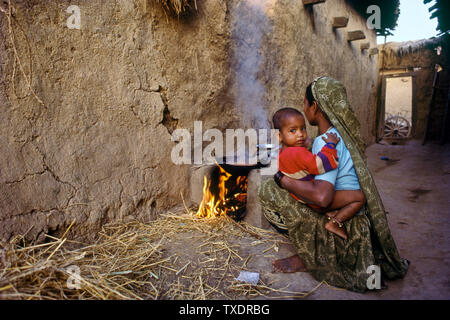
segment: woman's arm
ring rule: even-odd
[[[302,181],[290,178],[291,177],[283,176],[280,182],[282,187],[300,199],[304,200],[305,202],[319,206],[322,208],[328,207],[331,203],[333,199],[335,191],[333,186],[330,182],[322,180],[306,181]]]

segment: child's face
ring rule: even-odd
[[[307,136],[305,121],[303,117],[299,115],[289,116],[283,119],[283,124],[279,132],[280,141],[283,147],[304,147]]]

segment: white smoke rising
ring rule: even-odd
[[[269,34],[271,26],[266,12],[271,0],[242,0],[231,10],[232,23],[233,27],[232,36],[235,46],[234,58],[235,72],[235,82],[236,90],[235,105],[238,113],[242,113],[242,123],[244,127],[261,128],[270,128],[270,123],[268,119],[268,113],[264,106],[264,100],[266,93],[266,87],[258,78],[258,72],[260,72],[264,57],[261,50],[261,45],[264,35]]]

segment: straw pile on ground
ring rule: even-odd
[[[260,279],[257,285],[251,285],[235,279],[246,266],[252,255],[242,251],[243,244],[259,246],[258,252],[265,252],[271,250],[280,244],[280,236],[273,232],[256,228],[247,224],[237,223],[227,217],[208,219],[198,219],[190,213],[170,213],[163,215],[158,219],[146,224],[136,221],[128,223],[112,224],[104,227],[95,243],[88,246],[66,238],[69,228],[60,239],[47,235],[49,241],[38,245],[23,245],[23,237],[17,237],[8,243],[1,244],[0,273],[0,299],[236,299],[262,297],[279,298],[302,298],[310,293],[286,291],[282,288],[275,289],[264,279]]]

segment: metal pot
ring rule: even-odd
[[[231,174],[234,175],[244,176],[248,175],[251,170],[258,169],[269,166],[271,160],[276,158],[278,151],[279,147],[275,145],[271,144],[258,144],[257,147],[257,153],[251,159],[246,151],[244,158],[244,162],[238,160],[238,155],[234,155],[233,157],[223,157],[222,161],[218,161],[220,159],[216,159],[220,166],[226,171]],[[252,159],[257,159],[255,163],[250,163]]]

